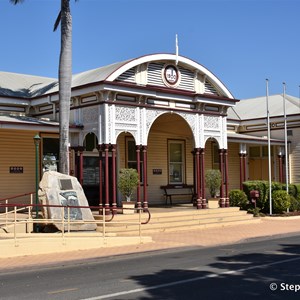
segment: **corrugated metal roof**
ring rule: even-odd
[[[267,116],[266,96],[261,97],[243,100],[237,103],[235,107],[229,108],[228,113],[228,119],[243,120],[262,118],[266,118]],[[270,95],[268,98],[269,102],[269,109],[270,117],[282,116],[284,113],[284,103],[282,94],[278,94],[274,95]],[[286,115],[296,114],[300,113],[300,105],[299,98],[288,95],[285,96],[286,102]]]
[[[116,63],[106,66],[91,70],[77,74],[73,75],[72,87],[83,85],[87,84],[106,80],[106,78],[123,65],[127,63],[129,60],[125,61]]]
[[[44,77],[21,74],[5,72],[0,72],[0,95],[5,96],[9,96],[21,98],[29,98],[42,95],[46,93],[55,86],[57,86],[57,79]]]
[[[234,132],[229,132],[227,133],[228,141],[232,141],[237,142],[237,141],[247,143],[252,143],[267,144],[268,142],[268,138],[265,136],[257,136],[245,134],[241,134]],[[276,139],[272,139],[274,138],[270,139],[272,145],[273,144],[284,145],[284,140]]]
[[[11,123],[23,125],[29,124],[32,125],[42,125],[55,126],[59,126],[59,124],[57,121],[53,121],[44,119],[39,119],[31,117],[23,116],[16,116],[0,115],[0,124],[3,123]]]
[[[15,73],[4,72],[0,72],[0,96],[8,96],[22,98],[30,98],[44,95],[55,92],[58,92],[58,80],[54,78],[41,77],[21,74]],[[130,60],[120,62],[109,65],[73,75],[72,80],[72,88],[83,85],[98,82],[105,80],[108,76]]]

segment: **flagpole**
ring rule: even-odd
[[[269,89],[268,85],[269,81],[270,80],[266,79],[266,97],[267,115],[267,127],[268,145],[268,168],[269,186],[269,201],[270,211],[270,215],[272,215],[272,182],[271,163],[271,153],[270,134],[270,122],[269,103]]]
[[[176,50],[176,66],[178,63],[178,51],[179,53],[178,44],[178,35],[176,34],[175,46]]]
[[[285,148],[285,160],[286,178],[286,189],[287,195],[289,192],[289,176],[288,172],[289,168],[288,163],[288,153],[287,136],[287,125],[286,108],[286,85],[284,81],[283,83],[283,97],[284,115],[284,130]]]
[[[300,85],[298,86],[299,90],[299,94],[298,96],[299,102],[299,110],[300,108]]]

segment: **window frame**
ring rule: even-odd
[[[172,185],[183,184],[185,183],[186,179],[185,180],[186,172],[186,163],[185,159],[186,155],[186,142],[185,140],[177,139],[168,139],[167,141],[168,161],[167,159],[168,169],[168,184]],[[181,148],[181,161],[179,162],[176,161],[172,162],[171,159],[171,152],[170,154],[172,144],[177,144],[181,145],[180,150]],[[179,164],[180,168],[175,168],[175,171],[181,172],[182,173],[175,177],[179,179],[178,180],[174,180],[174,166],[178,165],[176,166],[178,166]]]

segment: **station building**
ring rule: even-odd
[[[70,175],[76,176],[83,187],[90,205],[119,206],[122,198],[117,188],[118,171],[122,168],[136,168],[140,176],[140,182],[135,196],[138,206],[146,207],[166,203],[162,186],[178,187],[193,186],[195,205],[199,208],[207,208],[208,191],[205,185],[205,172],[209,169],[219,169],[223,177],[219,196],[227,207],[229,190],[242,188],[242,182],[249,179],[268,179],[267,132],[265,97],[240,101],[235,99],[227,87],[209,70],[197,62],[185,57],[171,54],[151,54],[73,75],[70,111]],[[48,170],[58,170],[59,154],[59,121],[58,116],[59,102],[57,78],[48,78],[30,75],[0,72],[0,199],[35,191],[36,147],[33,138],[38,134],[41,139],[38,150],[39,177]],[[272,180],[285,181],[284,152],[284,135],[282,106],[282,95],[270,96],[272,116],[271,120]],[[287,96],[288,109],[289,165],[289,182],[300,182],[299,107],[296,97]]]

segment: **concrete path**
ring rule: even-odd
[[[69,252],[58,252],[49,254],[37,255],[31,255],[7,258],[0,258],[0,271],[11,269],[24,268],[33,268],[62,263],[67,264],[86,259],[91,259],[108,257],[125,254],[130,254],[182,247],[189,247],[200,246],[204,247],[225,244],[237,243],[247,239],[272,236],[291,234],[296,234],[300,233],[300,217],[264,217],[260,223],[230,226],[218,228],[212,228],[165,233],[155,233],[151,234],[152,242],[148,243],[123,246],[109,246],[85,250],[80,250]]]

